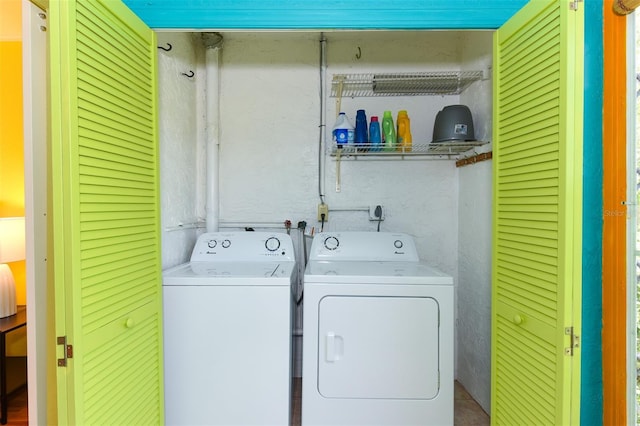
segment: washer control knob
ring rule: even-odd
[[[397,249],[401,249],[403,246],[403,242],[400,240],[395,240],[394,245]]]
[[[215,240],[209,240],[207,245],[208,245],[209,248],[215,248],[217,245],[217,241]]]
[[[330,236],[331,237],[327,237],[324,241],[324,247],[329,250],[335,250],[337,249],[339,245],[339,241],[336,237]]]
[[[265,246],[268,251],[273,252],[277,250],[280,246],[281,243],[277,237],[269,237],[265,242]]]
[[[223,240],[221,245],[222,245],[223,248],[227,248],[230,247],[231,243],[231,241],[227,239]]]

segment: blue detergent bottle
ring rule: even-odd
[[[368,132],[367,125],[367,120],[365,110],[359,109],[361,110],[357,110],[356,119],[354,141],[357,144],[365,144],[369,142]]]
[[[382,142],[380,124],[378,120],[378,116],[372,116],[369,128],[369,135],[371,147],[370,150],[373,151],[380,151]]]

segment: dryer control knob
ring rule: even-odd
[[[276,237],[269,237],[265,242],[265,246],[268,251],[273,252],[277,250],[280,246],[280,242],[278,238]]]
[[[217,241],[215,240],[209,240],[208,243],[208,247],[211,248],[215,248],[217,245]]]
[[[339,245],[339,241],[336,237],[330,236],[325,239],[324,243],[324,247],[329,250],[333,250],[337,249]]]
[[[395,240],[394,245],[397,249],[399,249],[403,247],[403,242],[400,240]]]
[[[221,243],[223,244],[221,244],[223,248],[227,248],[230,247],[231,243],[231,241],[227,239],[226,239]]]

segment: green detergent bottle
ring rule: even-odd
[[[394,151],[396,148],[396,132],[391,111],[384,111],[383,115],[382,126],[383,135],[384,141],[384,151]]]

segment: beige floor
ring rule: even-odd
[[[461,384],[456,381],[454,391],[454,426],[486,426],[490,425],[490,417],[471,396]]]
[[[490,425],[490,418],[482,409],[479,405],[469,394],[462,385],[460,385],[456,380],[454,393],[455,397],[454,408],[454,426],[486,426]],[[293,413],[292,426],[300,426],[301,422],[301,378],[294,379],[293,400]]]

